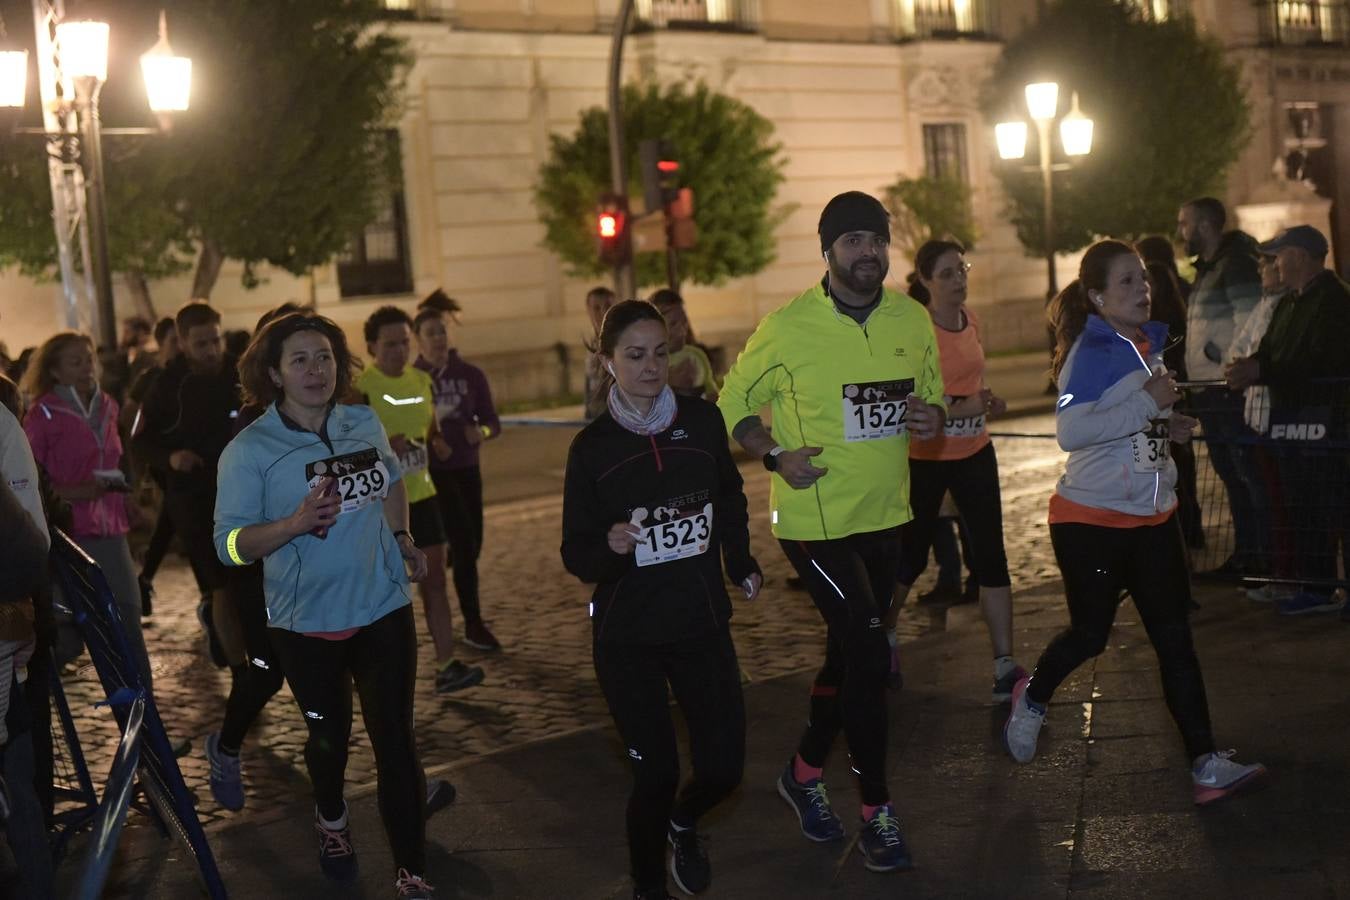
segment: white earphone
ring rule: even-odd
[[[617,377],[613,366],[612,362],[608,362],[610,363],[606,363],[606,368],[612,377]]]

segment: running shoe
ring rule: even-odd
[[[457,792],[455,786],[446,780],[440,779],[434,779],[427,782],[427,793],[425,818],[429,819],[436,813],[452,804],[456,800]]]
[[[1014,688],[1018,681],[1030,676],[1020,665],[1015,667],[1003,676],[994,678],[992,692],[992,699],[994,703],[1001,703],[1010,700]]]
[[[1290,616],[1326,612],[1335,612],[1341,609],[1343,603],[1332,593],[1322,593],[1310,591],[1301,591],[1286,599],[1279,601],[1276,605],[1277,610],[1280,615]]]
[[[678,887],[686,894],[695,895],[707,889],[711,882],[711,869],[703,838],[694,827],[678,830],[672,825],[668,830],[668,841],[673,849],[670,865],[670,870]]]
[[[324,875],[331,879],[345,883],[355,882],[358,873],[358,864],[355,850],[351,839],[350,828],[346,826],[339,829],[332,829],[325,826],[316,811],[315,828],[319,835],[319,863]]]
[[[242,782],[240,758],[221,752],[219,748],[220,733],[216,731],[208,735],[204,743],[205,755],[209,764],[209,784],[211,792],[217,803],[231,811],[239,811],[245,806],[245,796]]]
[[[1295,592],[1287,587],[1271,584],[1267,584],[1257,587],[1245,589],[1244,594],[1250,601],[1261,603],[1277,603],[1292,597]]]
[[[1038,736],[1044,721],[1044,710],[1037,710],[1026,696],[1029,677],[1024,677],[1016,682],[1011,695],[1011,710],[1003,731],[1004,745],[1014,760],[1021,763],[1029,762],[1035,755]]]
[[[473,648],[484,651],[497,651],[501,649],[501,644],[481,620],[476,622],[466,622],[464,630],[464,642]]]
[[[484,680],[484,670],[476,665],[471,667],[456,659],[452,661],[437,672],[435,682],[435,692],[439,694],[451,693],[470,688],[479,684]]]
[[[870,818],[864,822],[859,836],[858,847],[864,857],[866,869],[876,872],[888,872],[913,868],[913,862],[900,830],[899,821],[895,816],[891,804],[887,803],[878,808]]]
[[[841,839],[844,835],[843,824],[832,811],[826,788],[822,780],[816,779],[805,784],[797,783],[793,771],[793,760],[790,759],[777,782],[777,792],[794,810],[798,816],[802,835],[815,842],[827,842]]]
[[[404,868],[400,868],[397,873],[396,879],[394,884],[396,891],[395,897],[401,900],[430,900],[434,895],[434,889],[422,876],[413,874]]]
[[[1231,760],[1236,751],[1228,750],[1208,754],[1200,765],[1192,770],[1194,797],[1195,805],[1206,805],[1222,799],[1264,778],[1268,770],[1260,763],[1243,765]]]

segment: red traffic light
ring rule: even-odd
[[[678,172],[680,168],[679,162],[675,160],[663,159],[657,161],[656,167],[659,172],[668,174]]]
[[[604,212],[599,215],[598,224],[598,233],[601,238],[614,238],[618,236],[620,225],[619,220],[616,214],[608,212]]]

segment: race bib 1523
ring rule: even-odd
[[[914,391],[914,378],[891,381],[865,382],[842,385],[842,402],[844,439],[849,442],[880,439],[898,435],[907,430],[906,419],[908,408],[907,396]]]
[[[700,507],[696,499],[693,503],[678,501],[657,506],[650,512],[644,507],[633,508],[630,519],[631,523],[641,529],[635,551],[637,565],[643,567],[701,555],[708,550],[712,533],[713,505],[706,500],[706,493],[700,499],[705,500]]]

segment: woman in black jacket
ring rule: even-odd
[[[626,301],[608,310],[601,330],[598,351],[603,370],[610,376],[606,410],[577,435],[569,451],[564,494],[562,556],[566,568],[584,582],[596,584],[591,606],[594,663],[597,677],[625,745],[635,780],[627,811],[627,831],[636,900],[666,899],[664,843],[673,846],[671,870],[682,891],[693,894],[708,887],[711,870],[696,827],[697,818],[726,797],[740,782],[745,748],[745,718],[737,659],[728,626],[731,611],[722,565],[751,600],[757,595],[763,578],[749,550],[747,505],[740,475],[730,455],[724,422],[716,406],[696,398],[676,398],[667,384],[666,327],[658,310],[646,302]],[[693,777],[676,796],[680,774],[668,690],[684,712],[690,737]]]

